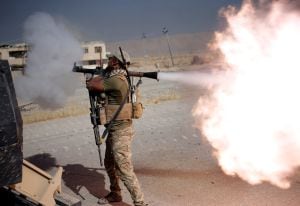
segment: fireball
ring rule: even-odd
[[[300,14],[295,10],[290,10],[286,2],[274,1],[270,4],[262,3],[255,6],[251,1],[245,1],[240,10],[230,7],[222,11],[229,25],[225,30],[216,33],[214,45],[222,54],[224,67],[231,78],[220,84],[214,89],[209,97],[201,97],[198,102],[193,112],[197,120],[199,128],[213,147],[220,166],[226,174],[238,176],[251,184],[258,184],[266,181],[281,188],[289,188],[291,183],[289,179],[300,165],[300,91],[300,57],[298,53],[300,46]]]

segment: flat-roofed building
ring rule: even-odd
[[[84,54],[82,58],[82,65],[92,68],[96,67],[97,66],[106,66],[107,62],[107,60],[106,53],[107,55],[105,43],[100,41],[91,41],[89,42],[85,42],[81,44],[82,48],[83,48]]]
[[[106,50],[106,46],[104,42],[100,41],[91,41],[89,42],[85,42],[81,43],[81,47],[82,47],[84,53],[82,59],[80,60],[83,66],[90,68],[94,68],[97,66],[104,66],[104,68],[107,64]],[[13,71],[14,70],[24,68],[26,64],[27,58],[28,48],[31,47],[24,43],[19,43],[21,44],[11,44],[13,45],[6,44],[0,45],[0,60],[8,60],[9,63]]]
[[[4,45],[0,45],[0,60],[8,60],[9,63],[12,68],[23,68],[25,64],[26,65],[28,46],[24,43],[20,43],[22,44],[7,45],[9,44]]]

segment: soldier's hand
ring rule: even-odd
[[[97,76],[95,77],[90,79],[86,81],[86,88],[91,91],[103,92],[104,91],[103,82],[103,78],[99,76]]]

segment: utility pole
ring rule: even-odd
[[[170,44],[168,33],[168,31],[166,27],[164,27],[162,31],[163,33],[166,37],[168,45],[168,47],[171,59],[172,65],[173,67],[174,65],[173,57],[171,49]]]
[[[102,46],[100,46],[99,49],[99,58],[100,56],[99,61],[99,66],[102,67],[103,67],[102,53]]]
[[[144,52],[144,59],[147,55],[145,42],[146,38],[147,38],[146,33],[143,32],[142,35],[142,44]]]

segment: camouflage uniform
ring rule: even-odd
[[[135,205],[143,205],[144,203],[143,193],[142,192],[137,178],[134,172],[131,158],[132,154],[131,149],[131,145],[133,138],[133,133],[132,120],[131,119],[127,120],[122,120],[114,121],[112,126],[109,132],[106,142],[106,148],[104,164],[110,180],[110,191],[121,195],[121,190],[119,184],[119,180],[120,178],[130,193]],[[120,72],[113,71],[115,72],[111,74],[108,74],[104,81],[104,91],[108,98],[108,104],[120,104],[126,95],[128,90],[128,83],[124,74],[124,70],[120,70]]]

